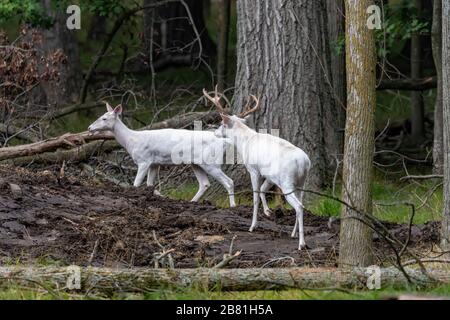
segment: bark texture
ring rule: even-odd
[[[432,41],[432,50],[437,77],[437,85],[434,116],[434,130],[433,153],[433,161],[434,173],[439,174],[443,174],[443,134],[442,111],[442,0],[433,0],[433,17],[431,41]]]
[[[367,288],[367,282],[371,283],[368,271],[364,268],[357,268],[346,270],[315,268],[273,268],[219,269],[215,268],[177,269],[151,269],[147,268],[115,269],[88,267],[82,267],[80,271],[80,290],[108,294],[123,292],[139,292],[168,286],[183,287],[200,286],[211,290],[234,291],[269,290],[295,288],[305,289],[322,288]],[[50,285],[54,288],[67,288],[67,283],[75,283],[74,272],[64,267],[46,267],[40,268],[11,266],[13,267],[0,267],[0,285],[7,285],[9,281],[29,286],[31,282]],[[407,268],[408,274],[421,284],[425,284],[431,287],[450,282],[450,272],[443,270],[427,270],[432,279],[426,276],[418,270]],[[380,287],[411,288],[401,272],[392,268],[380,269]]]
[[[347,113],[345,133],[343,172],[343,200],[359,210],[368,214],[372,212],[371,186],[372,182],[372,166],[374,147],[374,128],[375,94],[376,77],[375,72],[376,63],[375,50],[375,43],[373,31],[367,28],[366,21],[367,17],[366,9],[374,3],[370,0],[345,0],[346,14],[346,55],[347,77]],[[372,262],[372,232],[368,226],[358,219],[364,219],[360,214],[344,206],[342,210],[341,220],[339,264],[343,267],[350,266],[369,266]]]
[[[450,88],[450,9],[450,1],[442,1],[442,72],[443,76],[442,80],[443,94],[443,125],[444,169],[444,205],[441,230],[441,241],[442,249],[446,250],[450,250]]]
[[[333,96],[330,66],[330,47],[327,30],[327,9],[325,0],[310,1],[306,0],[292,1],[282,0],[278,1],[266,0],[255,1],[251,0],[237,1],[238,29],[237,58],[237,72],[235,82],[235,102],[233,106],[234,114],[242,111],[250,94],[260,95],[261,109],[255,114],[254,123],[256,129],[279,129],[281,136],[304,150],[309,156],[312,162],[312,168],[307,184],[314,188],[321,187],[328,183],[334,168],[336,154],[341,152],[338,141],[339,129],[337,121],[338,109]]]

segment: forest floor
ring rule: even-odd
[[[307,211],[304,218],[305,234],[308,250],[297,251],[297,240],[290,237],[294,222],[293,212],[277,210],[270,219],[261,214],[259,225],[253,233],[248,232],[251,220],[251,206],[241,206],[234,208],[218,208],[210,204],[199,204],[155,196],[146,188],[124,188],[110,184],[102,184],[85,175],[76,167],[66,168],[63,176],[58,169],[30,169],[0,166],[0,264],[19,264],[45,263],[127,267],[136,266],[153,266],[153,256],[163,251],[153,237],[153,229],[159,242],[166,250],[174,249],[172,255],[176,267],[212,267],[222,260],[223,254],[228,253],[232,237],[236,236],[233,251],[242,250],[242,254],[230,263],[229,267],[242,267],[335,266],[339,244],[339,221],[335,221],[331,229],[327,226],[328,218],[315,215]],[[428,250],[437,240],[437,222],[429,222],[422,225],[412,225],[410,247],[422,251]],[[374,246],[378,265],[388,265],[394,253],[387,244],[375,235]],[[391,233],[405,242],[410,228],[406,224],[386,223]]]

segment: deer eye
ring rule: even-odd
[[[104,121],[108,120],[106,118],[102,118],[103,122]]]

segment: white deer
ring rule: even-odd
[[[153,187],[158,170],[160,165],[191,164],[194,173],[199,183],[199,189],[191,201],[196,202],[202,197],[210,185],[208,173],[227,189],[231,208],[235,206],[234,191],[234,182],[220,169],[223,158],[224,144],[222,139],[216,138],[213,131],[195,131],[180,129],[168,129],[135,131],[128,128],[121,120],[122,106],[118,105],[114,109],[106,102],[107,112],[90,125],[87,129],[92,133],[100,131],[111,131],[119,144],[125,148],[139,169],[134,181],[134,187],[140,186],[147,175],[147,186]],[[155,190],[155,195],[160,193]],[[184,154],[180,158],[180,153]]]
[[[251,178],[253,194],[253,214],[252,221],[249,231],[253,231],[257,224],[259,201],[260,197],[266,214],[270,212],[264,194],[274,185],[278,186],[282,191],[287,201],[294,209],[296,213],[296,221],[291,236],[295,236],[298,225],[299,241],[298,249],[301,250],[305,245],[303,223],[303,206],[302,202],[304,185],[311,165],[310,159],[304,151],[284,139],[272,135],[257,132],[246,125],[246,117],[259,108],[259,100],[254,95],[250,95],[255,103],[253,108],[249,107],[250,101],[239,116],[229,115],[220,102],[221,96],[216,93],[213,98],[203,89],[204,96],[216,106],[222,118],[222,124],[215,132],[215,136],[223,138],[229,143],[235,145]]]

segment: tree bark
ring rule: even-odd
[[[443,174],[443,141],[442,98],[442,0],[433,0],[433,17],[431,41],[432,41],[432,49],[437,78],[437,85],[434,116],[434,129],[433,152],[433,170],[435,174]]]
[[[228,39],[230,23],[230,0],[219,0],[218,21],[218,30],[217,53],[217,84],[220,91],[224,90],[226,86],[227,75],[228,67],[227,69],[228,49]]]
[[[237,72],[235,82],[235,102],[233,106],[234,114],[242,111],[250,94],[260,95],[261,109],[255,115],[254,122],[256,129],[267,129],[269,133],[274,129],[278,129],[281,137],[302,148],[309,156],[313,165],[307,183],[313,188],[319,188],[329,183],[334,168],[335,156],[340,153],[339,146],[339,128],[336,120],[339,110],[333,98],[329,47],[327,29],[327,14],[324,0],[311,1],[307,0],[292,1],[252,0],[237,1],[238,28],[237,59]]]
[[[446,251],[450,250],[450,88],[450,9],[450,1],[442,1],[442,67],[443,109],[443,131],[444,171],[444,204],[441,229],[441,241],[442,249]]]
[[[343,200],[363,212],[370,214],[372,210],[371,188],[372,180],[372,166],[374,147],[374,116],[376,100],[375,95],[376,76],[375,72],[376,62],[374,33],[366,25],[367,14],[366,9],[374,3],[370,0],[345,0],[346,14],[346,55],[347,77],[347,116],[346,120],[343,171]],[[372,233],[369,227],[358,219],[364,219],[361,215],[349,208],[344,206],[342,210],[341,219],[339,265],[343,267],[352,266],[367,266],[372,264]]]
[[[67,58],[67,62],[58,66],[59,77],[55,88],[55,83],[42,82],[41,87],[45,95],[46,104],[61,106],[73,103],[77,100],[81,82],[81,75],[78,43],[75,37],[76,30],[69,30],[66,25],[66,21],[67,17],[62,8],[52,9],[52,0],[41,0],[42,5],[47,15],[54,17],[54,24],[48,29],[42,29],[38,31],[42,34],[41,51],[46,55],[50,54],[59,49]]]
[[[152,269],[146,268],[116,269],[89,267],[83,267],[79,269],[81,291],[109,294],[120,292],[140,292],[158,288],[176,287],[186,288],[197,286],[211,290],[234,291],[245,291],[287,289],[293,288],[304,289],[322,289],[326,288],[349,289],[367,289],[367,282],[371,283],[370,275],[365,268],[344,269],[328,268],[273,268],[221,269],[214,268],[178,269]],[[29,287],[30,283],[49,285],[53,288],[67,288],[68,279],[73,279],[74,273],[66,267],[32,267],[9,266],[0,268],[0,285],[11,283],[22,285]],[[450,282],[450,271],[436,269],[429,271],[429,275],[435,279],[430,279],[417,269],[407,268],[408,274],[420,283],[433,287]],[[393,268],[380,269],[380,284],[382,288],[411,288],[401,272]]]
[[[422,92],[418,91],[414,91],[410,93],[411,99],[411,136],[413,141],[418,142],[422,141],[425,137],[424,118],[424,104]],[[420,33],[416,32],[411,35],[411,59],[410,63],[411,67],[411,78],[414,80],[422,78],[422,49]],[[415,0],[414,2],[418,19],[420,19],[422,14],[422,0]]]

